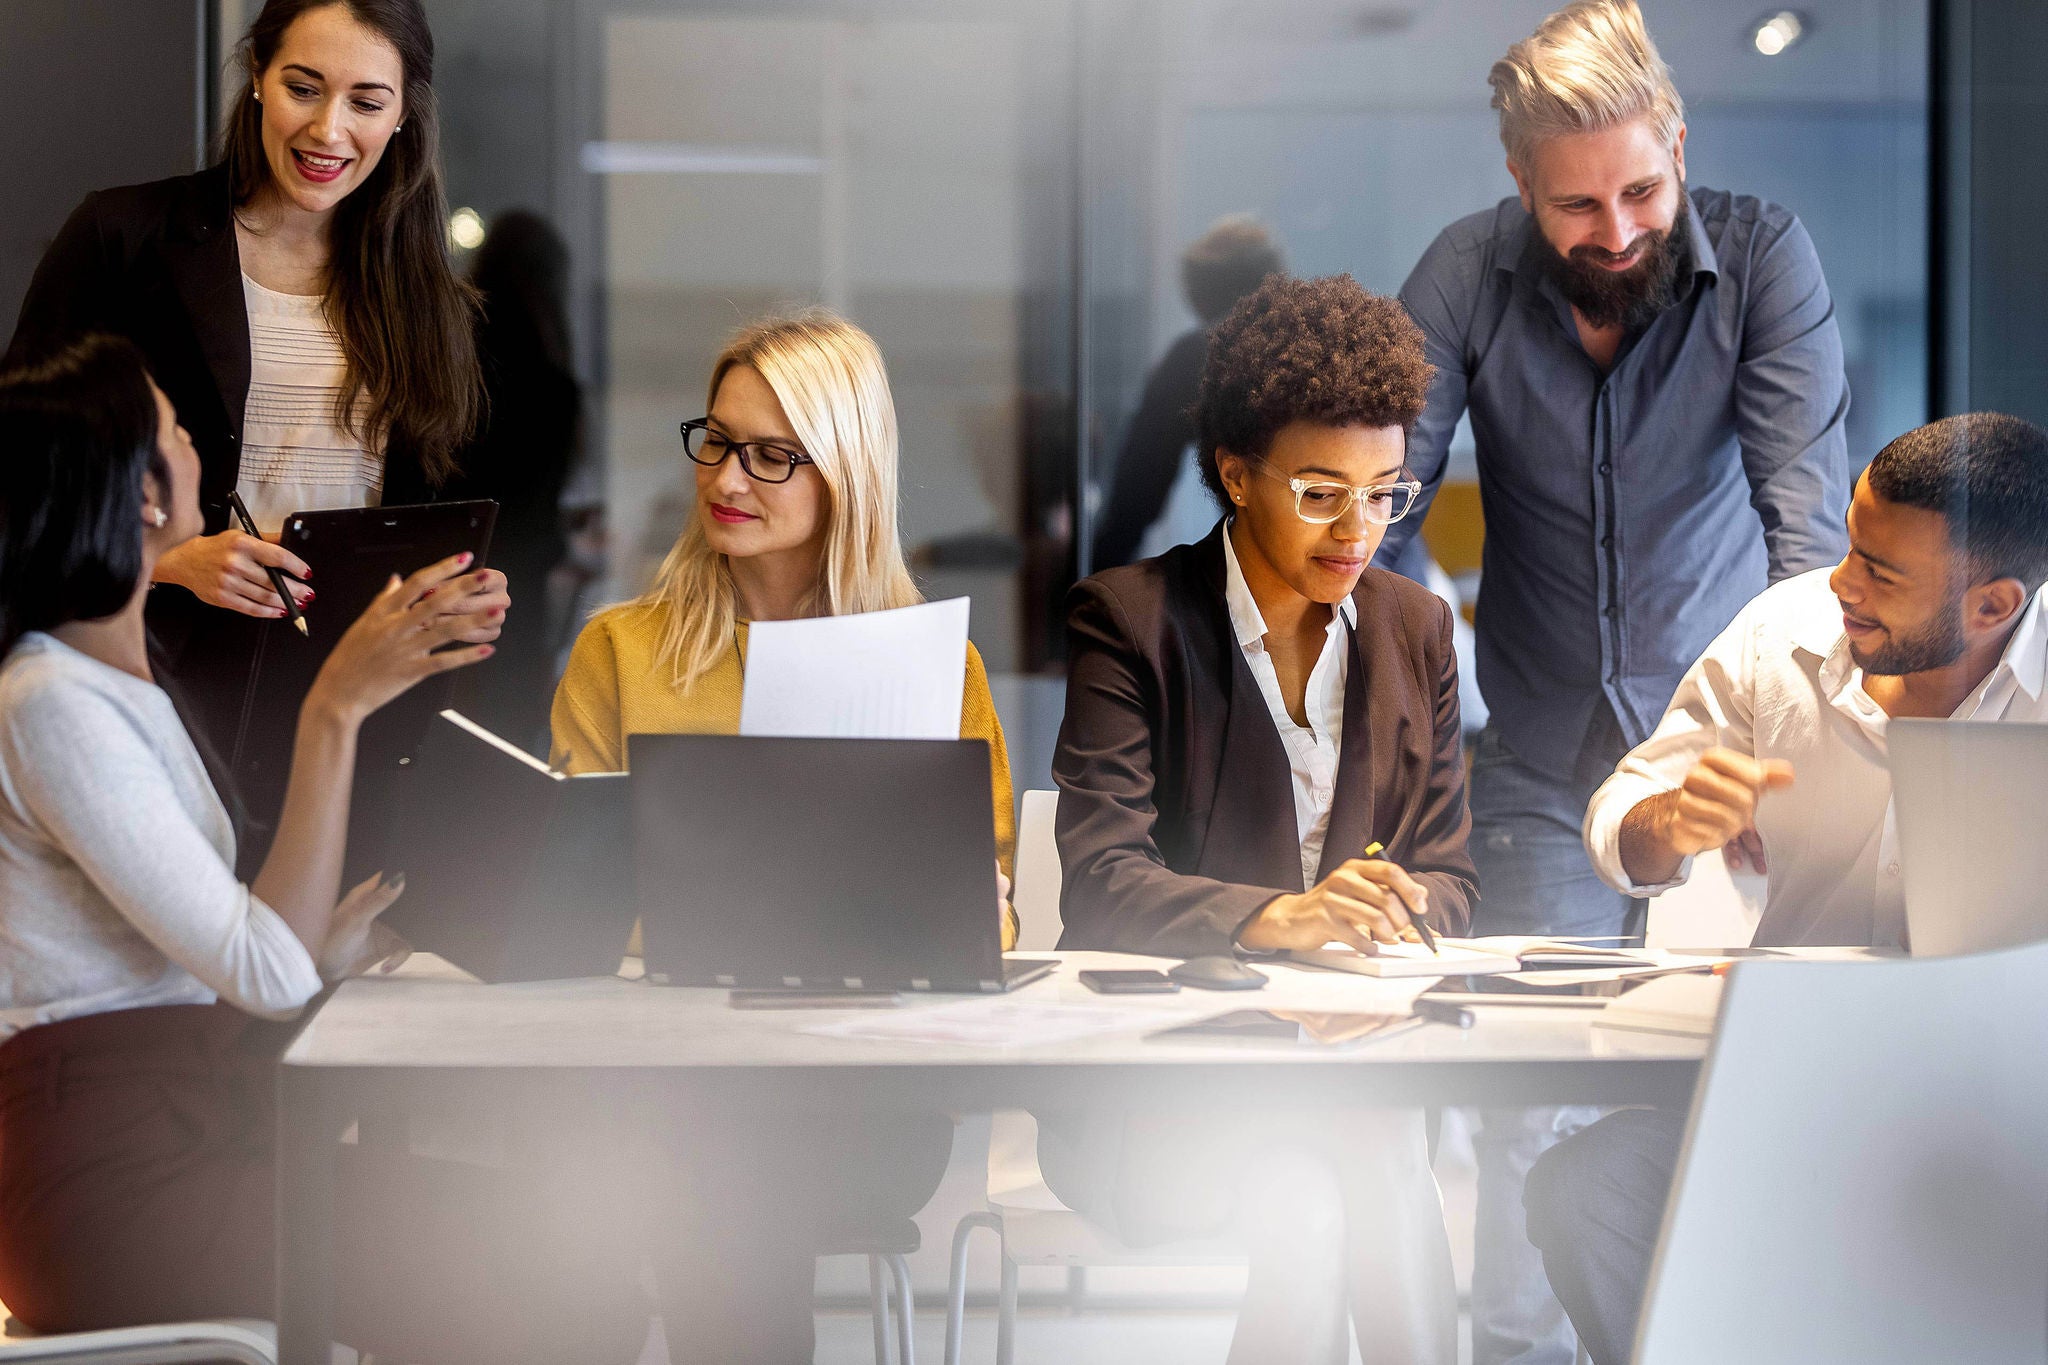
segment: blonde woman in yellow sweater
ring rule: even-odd
[[[897,425],[883,360],[868,334],[828,312],[749,325],[733,338],[712,366],[706,417],[682,424],[696,490],[692,513],[648,594],[595,616],[579,636],[552,705],[552,762],[570,772],[620,770],[633,733],[737,733],[748,623],[896,608],[922,600],[905,566],[897,530]],[[777,1362],[812,1359],[811,1291],[814,1257],[862,1231],[909,1218],[935,1189],[950,1150],[951,1122],[942,1116],[848,1114],[812,1130],[696,1115],[673,1135],[672,1163],[681,1218],[653,1241],[669,1341],[687,1341],[689,1359]],[[1004,898],[1015,837],[1008,757],[981,659],[968,645],[960,734],[989,743],[998,867],[993,875],[1006,949],[1015,939]]]
[[[625,766],[626,736],[636,733],[737,733],[748,622],[882,610],[923,601],[905,565],[897,528],[897,425],[883,359],[867,333],[833,314],[818,310],[748,326],[732,339],[713,365],[707,416],[682,424],[696,489],[693,510],[649,593],[596,615],[579,635],[552,708],[552,762],[568,772],[617,771]],[[996,848],[1006,877],[1015,851],[1009,759],[982,659],[968,644],[960,735],[990,744]],[[1015,937],[1005,912],[1004,947]]]

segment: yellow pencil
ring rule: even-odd
[[[1397,890],[1396,897],[1402,899],[1403,906],[1408,912],[1412,923],[1427,948],[1435,955],[1440,955],[1435,936],[1422,916],[1416,914]],[[1365,858],[1375,858],[1384,852],[1384,845],[1375,839],[1364,849]]]

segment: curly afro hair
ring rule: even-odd
[[[1263,457],[1276,433],[1296,420],[1329,425],[1411,428],[1423,410],[1434,368],[1424,358],[1424,336],[1397,300],[1369,293],[1347,273],[1308,280],[1275,274],[1242,299],[1212,331],[1194,412],[1202,480],[1219,504],[1229,504],[1216,464],[1219,447],[1246,458]]]

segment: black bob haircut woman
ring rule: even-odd
[[[134,598],[142,572],[144,475],[154,475],[165,499],[169,497],[169,469],[159,448],[159,411],[141,353],[126,340],[95,334],[35,364],[0,375],[0,658],[28,631],[112,616]]]

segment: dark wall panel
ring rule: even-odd
[[[8,0],[0,9],[0,166],[0,324],[10,336],[30,277],[47,243],[76,203],[91,189],[151,180],[196,169],[204,147],[206,0]]]
[[[2043,235],[2048,226],[2048,84],[2042,63],[2048,62],[2048,5],[2039,0],[1972,0],[1971,75],[1970,406],[2005,411],[2048,424],[2048,252]]]

